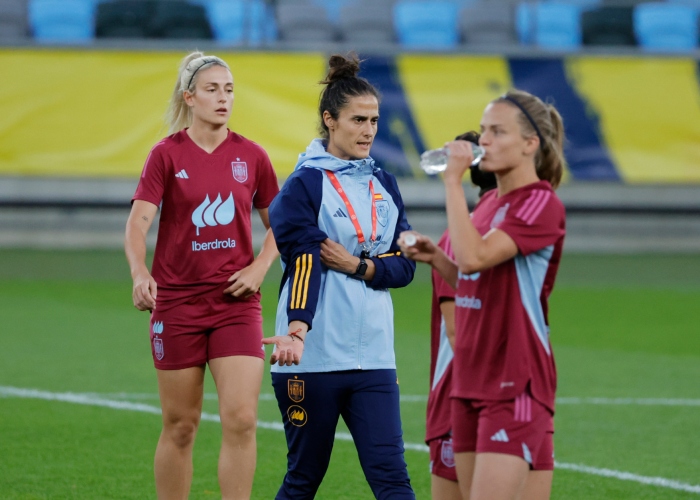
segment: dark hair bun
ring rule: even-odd
[[[335,54],[330,57],[329,62],[329,70],[325,79],[320,83],[325,84],[330,84],[339,80],[352,78],[356,77],[359,72],[361,62],[358,57],[353,51],[346,56]]]

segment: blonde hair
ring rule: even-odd
[[[565,168],[567,164],[563,151],[563,146],[565,138],[564,127],[562,117],[553,105],[544,103],[541,99],[527,92],[513,89],[509,91],[504,95],[494,100],[494,103],[503,102],[519,108],[518,122],[525,138],[536,135],[540,138],[540,146],[535,156],[535,166],[538,177],[542,180],[546,180],[556,189],[560,183]]]
[[[194,95],[198,73],[204,68],[208,68],[214,65],[222,66],[230,71],[228,64],[221,59],[215,56],[205,56],[202,52],[196,51],[186,56],[181,62],[178,73],[178,77],[174,89],[165,118],[166,123],[169,129],[168,134],[172,134],[190,126],[192,122],[192,113],[191,109],[185,102],[183,93],[186,91]]]

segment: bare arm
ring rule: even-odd
[[[454,300],[445,300],[440,303],[440,310],[445,322],[446,332],[447,337],[450,345],[454,353],[455,347],[455,304]]]
[[[141,311],[153,310],[156,304],[157,286],[146,265],[146,235],[152,224],[158,209],[157,205],[141,200],[134,200],[126,226],[125,241],[125,251],[133,282],[132,295],[134,306]]]
[[[344,246],[330,239],[327,239],[321,243],[320,255],[322,263],[331,269],[350,275],[354,274],[360,262],[360,258],[349,253]],[[367,265],[366,274],[360,278],[366,281],[371,281],[375,274],[375,266],[371,259],[364,259]]]
[[[454,253],[459,270],[466,274],[472,273],[493,267],[516,256],[518,252],[517,244],[504,232],[497,229],[492,230],[482,237],[471,221],[466,200],[462,186],[462,178],[472,159],[471,147],[467,141],[454,141],[448,144],[450,151],[447,168],[444,175],[444,179],[446,195],[446,206],[449,232]]]
[[[247,297],[256,293],[259,289],[263,281],[265,276],[272,264],[277,258],[279,254],[270,226],[268,208],[258,210],[261,219],[267,230],[265,236],[260,252],[254,261],[247,267],[238,271],[227,280],[233,283],[223,291],[236,297]]]

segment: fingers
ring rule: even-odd
[[[137,309],[142,311],[154,309],[156,304],[155,297],[152,292],[155,292],[155,281],[145,282],[135,286],[132,295],[134,305]]]
[[[287,336],[275,336],[277,337],[263,338],[261,342],[265,345],[275,345],[275,349],[270,358],[270,365],[278,364],[281,366],[285,366],[298,365],[301,358],[301,353],[296,352],[294,341],[289,339]],[[282,346],[283,343],[287,345]]]
[[[226,288],[223,293],[230,294],[234,296],[234,297],[238,297],[244,291],[240,290],[245,286],[243,282],[239,281],[235,281],[232,285]]]

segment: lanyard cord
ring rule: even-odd
[[[363,247],[365,251],[369,251],[365,248],[365,237],[354,210],[343,188],[334,173],[329,171],[326,171],[330,181],[342,199],[348,211],[349,216],[355,228],[358,237],[358,241]],[[372,207],[371,213],[372,225],[372,232],[370,242],[373,243],[376,239],[377,214],[374,189],[372,180],[369,185]]]

